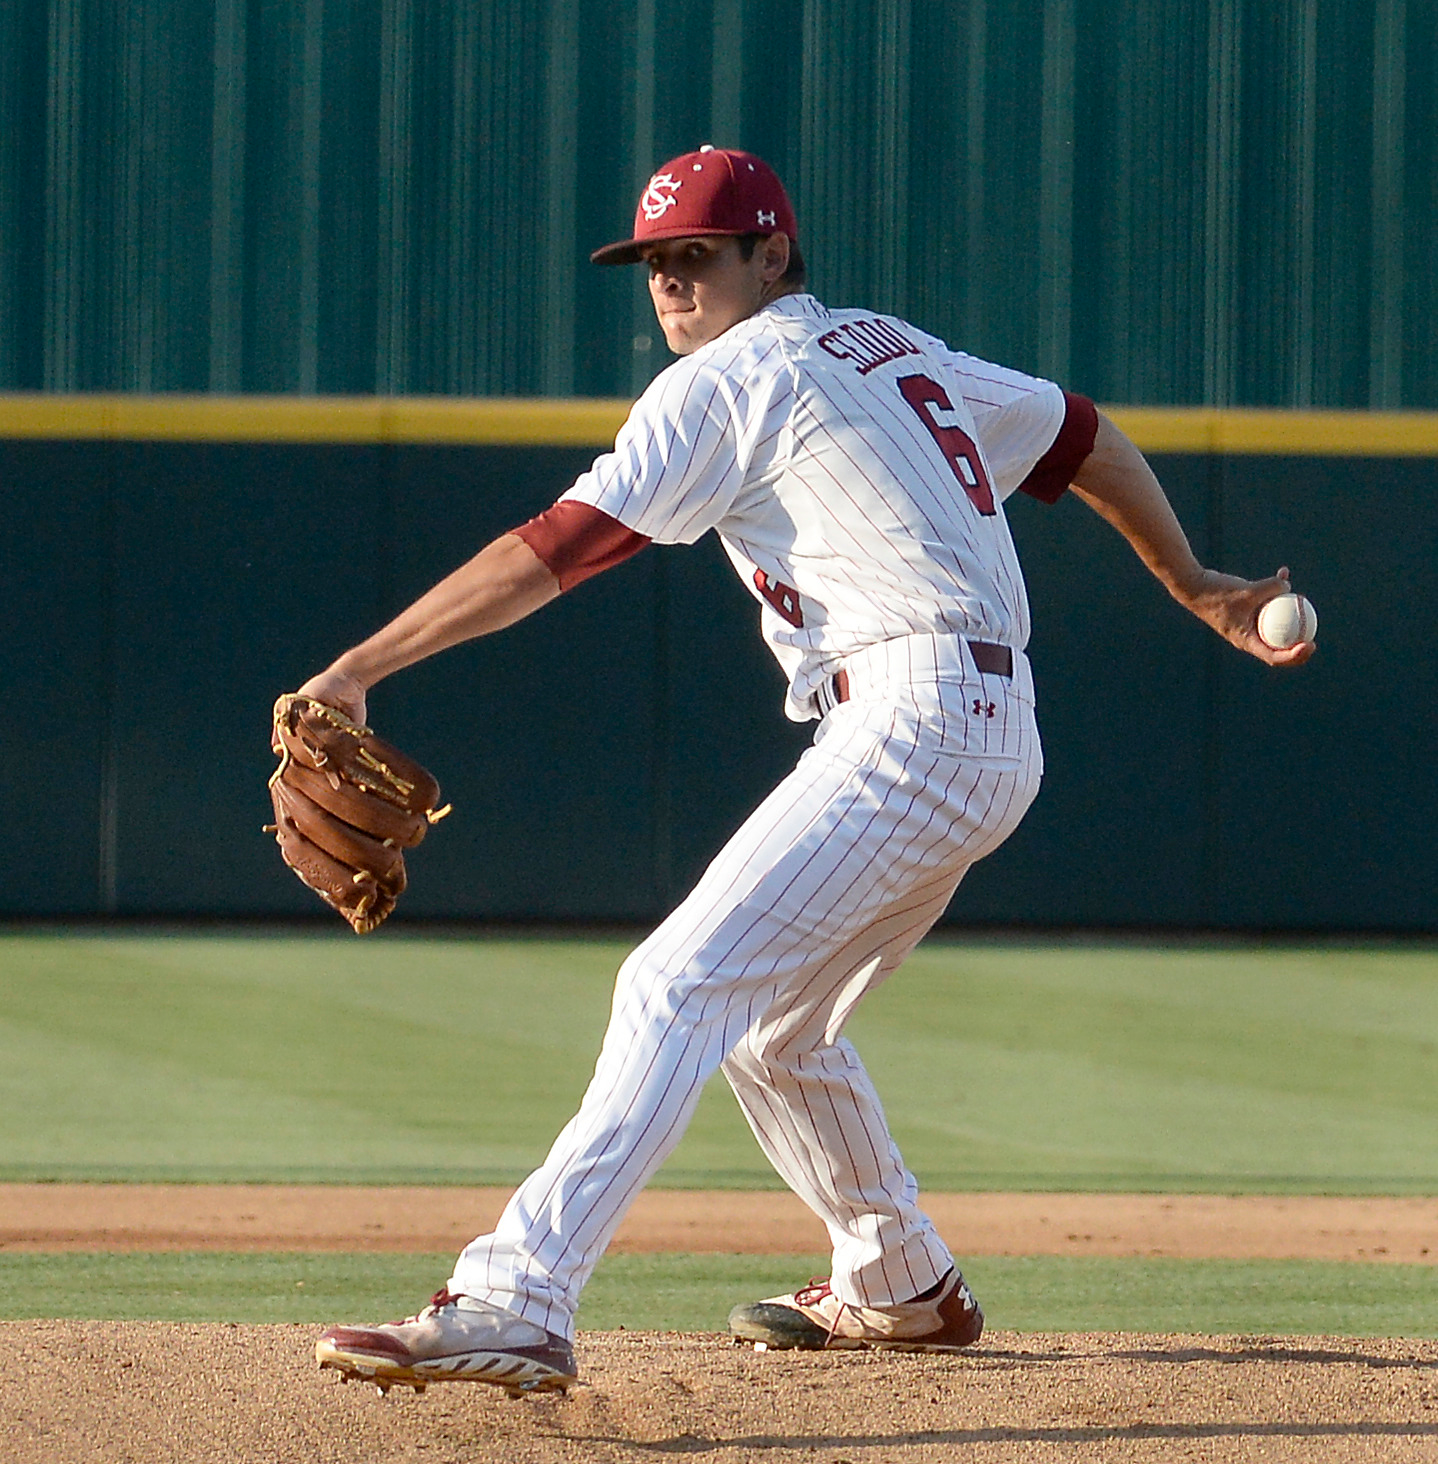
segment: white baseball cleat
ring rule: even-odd
[[[923,1352],[953,1352],[972,1345],[983,1334],[983,1313],[958,1270],[953,1268],[932,1290],[909,1302],[880,1307],[856,1306],[840,1302],[832,1293],[827,1279],[819,1279],[793,1293],[735,1307],[728,1318],[736,1342],[751,1342],[756,1350],[805,1349],[872,1349]]]
[[[335,1326],[316,1340],[316,1356],[321,1368],[337,1368],[346,1382],[353,1376],[374,1382],[382,1394],[395,1384],[412,1386],[418,1394],[432,1381],[474,1381],[499,1386],[515,1397],[546,1391],[564,1391],[578,1376],[571,1343],[534,1323],[493,1304],[441,1289],[419,1313],[402,1321],[367,1327]]]

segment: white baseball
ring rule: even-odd
[[[1260,638],[1273,649],[1286,649],[1301,641],[1311,641],[1315,638],[1318,620],[1315,608],[1307,598],[1294,592],[1280,595],[1264,604],[1259,613],[1257,627]]]

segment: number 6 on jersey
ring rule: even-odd
[[[940,384],[923,375],[912,375],[901,379],[896,383],[906,402],[916,413],[934,439],[968,498],[981,515],[991,516],[996,513],[994,496],[977,448],[970,437],[958,426],[941,422],[936,413],[952,413],[954,409],[948,394]]]

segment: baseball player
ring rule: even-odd
[[[518,1392],[562,1388],[576,1377],[572,1329],[580,1291],[631,1202],[680,1138],[706,1079],[722,1068],[762,1149],[789,1186],[825,1221],[834,1252],[830,1279],[732,1312],[734,1335],[775,1348],[837,1346],[949,1352],[980,1337],[983,1314],[917,1197],[864,1066],[841,1031],[859,999],[891,975],[943,911],[968,868],[1011,834],[1037,791],[1041,771],[1024,585],[1002,504],[1017,489],[1050,503],[1070,489],[1116,527],[1173,597],[1234,645],[1273,665],[1301,663],[1312,643],[1274,651],[1255,632],[1259,607],[1288,588],[1286,571],[1253,583],[1201,567],[1145,459],[1091,403],[1048,382],[962,354],[908,322],[865,310],[828,308],[807,291],[794,213],[777,175],[752,154],[706,147],[667,162],[642,191],[631,237],[594,253],[596,264],[644,264],[659,325],[677,358],[636,402],[614,445],[546,512],[498,539],[300,690],[363,721],[366,691],[387,675],[455,644],[499,630],[651,543],[689,543],[714,530],[759,607],[762,632],[787,676],[786,715],[819,723],[811,746],[717,856],[687,898],[621,966],[603,1047],[581,1107],[489,1233],[465,1247],[446,1286],[414,1318],[383,1326],[330,1328],[316,1344],[320,1364],[387,1385],[470,1378]]]

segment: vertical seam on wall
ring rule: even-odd
[[[398,503],[398,454],[396,444],[386,439],[375,445],[371,461],[377,505],[377,521],[374,527],[380,550],[375,559],[373,584],[378,612],[375,623],[383,624],[394,618],[404,607],[398,602],[399,584],[397,557],[400,545],[407,541],[400,531],[400,507]]]
[[[1115,149],[1122,154],[1119,163],[1105,180],[1098,212],[1112,211],[1113,223],[1109,235],[1113,242],[1113,256],[1108,262],[1108,282],[1104,293],[1114,366],[1113,389],[1120,399],[1135,398],[1132,317],[1134,236],[1137,230],[1134,209],[1134,176],[1138,166],[1135,153],[1142,141],[1134,124],[1135,89],[1144,73],[1144,62],[1136,45],[1142,29],[1135,15],[1133,0],[1120,7],[1120,23],[1110,56],[1115,62],[1110,106],[1116,125]]]
[[[72,391],[78,388],[75,314],[78,222],[77,138],[80,128],[78,41],[75,0],[51,0],[47,37],[51,63],[50,81],[46,91],[48,173],[45,191],[46,213],[45,256],[50,265],[43,273],[44,308],[43,323],[43,390]]]
[[[1202,662],[1200,807],[1201,829],[1198,908],[1203,925],[1221,927],[1220,892],[1225,871],[1220,770],[1222,766],[1223,716],[1219,693],[1223,672],[1223,657],[1229,652],[1228,644],[1212,634],[1205,635]],[[1228,455],[1215,452],[1208,454],[1206,473],[1205,540],[1201,557],[1205,565],[1224,562],[1224,503]]]
[[[803,0],[800,24],[801,41],[798,98],[798,185],[794,201],[799,219],[821,220],[828,210],[820,207],[828,202],[825,180],[820,172],[821,148],[811,145],[811,139],[821,135],[820,103],[821,93],[820,83],[825,71],[822,53],[825,31],[819,11],[821,0]],[[807,232],[805,248],[811,273],[820,256],[813,246],[814,232]],[[842,260],[830,259],[823,263],[830,284],[835,282]],[[827,232],[824,222],[819,222],[820,236]]]
[[[655,131],[657,19],[657,0],[637,0],[635,7],[635,61],[633,107],[633,154],[636,173],[632,195],[637,198],[656,165],[662,160],[655,157]],[[641,395],[653,375],[654,339],[647,315],[649,297],[645,269],[625,269],[632,281],[630,295],[630,390],[635,397]]]
[[[305,395],[318,391],[320,236],[324,0],[304,0],[302,47],[300,181],[300,237],[297,363],[298,390]]]
[[[480,112],[480,97],[487,99],[497,91],[485,73],[480,57],[507,56],[493,36],[482,33],[480,7],[463,3],[444,12],[450,29],[448,64],[451,114],[445,133],[446,176],[442,181],[442,209],[449,226],[435,230],[442,264],[437,270],[423,271],[417,282],[421,295],[421,313],[442,290],[446,328],[440,343],[440,358],[427,376],[434,389],[474,396],[493,389],[501,373],[490,368],[492,356],[505,363],[508,350],[507,332],[494,326],[495,296],[488,296],[489,328],[477,331],[474,324],[482,317],[475,281],[486,278],[478,257],[475,222],[488,182],[477,161],[486,151],[486,135]]]
[[[412,14],[410,0],[385,0],[382,9],[380,48],[377,258],[376,392],[389,396],[405,391],[409,385],[408,279],[409,171]]]
[[[1209,72],[1206,161],[1204,315],[1205,405],[1226,406],[1233,400],[1233,337],[1235,322],[1233,270],[1237,208],[1237,176],[1234,165],[1239,153],[1240,114],[1238,104],[1241,48],[1241,18],[1236,0],[1214,0],[1210,13]]]
[[[579,24],[578,0],[552,0],[546,57],[546,116],[547,172],[546,221],[549,286],[542,295],[545,330],[542,373],[543,389],[549,395],[569,395],[575,388],[576,263],[575,259],[578,129]]]
[[[673,743],[677,691],[670,654],[669,618],[670,608],[668,554],[663,552],[650,555],[653,564],[655,652],[651,720],[652,833],[653,889],[659,903],[666,906],[675,902],[673,859],[674,778],[675,764]]]
[[[148,6],[122,6],[118,17],[116,91],[113,101],[112,145],[118,150],[124,186],[116,201],[114,295],[107,303],[116,348],[118,383],[124,390],[146,392],[152,388],[145,371],[143,344],[145,318],[152,305],[145,269],[145,235],[157,222],[148,206],[153,196],[150,181],[152,160],[146,156],[145,133],[151,99],[147,94]]]
[[[1297,176],[1296,196],[1294,200],[1296,233],[1296,274],[1294,280],[1297,302],[1293,348],[1292,406],[1311,406],[1314,396],[1316,331],[1315,312],[1317,117],[1317,0],[1301,0],[1299,33],[1296,38],[1298,83],[1298,95],[1295,101],[1296,145],[1294,163]]]
[[[214,28],[211,158],[211,187],[209,391],[235,392],[243,386],[243,237],[246,70],[245,6],[242,0],[216,0]]]
[[[911,31],[910,0],[886,0],[881,18],[877,49],[878,62],[876,82],[878,97],[875,144],[881,173],[878,191],[883,225],[877,245],[881,253],[880,308],[892,312],[903,311],[908,293],[908,237],[910,229],[908,154],[905,146],[910,119],[911,73],[909,50]]]
[[[710,139],[716,146],[734,148],[744,146],[743,82],[745,53],[743,42],[744,22],[744,0],[713,0],[711,51]]]
[[[1401,405],[1404,286],[1403,265],[1404,213],[1405,32],[1406,26],[1405,0],[1375,0],[1371,222],[1372,235],[1369,406],[1376,408],[1395,408]]]
[[[1062,381],[1069,376],[1071,311],[1074,150],[1074,53],[1075,41],[1074,0],[1044,0],[1040,155],[1038,360],[1040,373]]]
[[[987,254],[985,246],[985,144],[987,100],[987,0],[970,0],[967,35],[968,51],[965,85],[965,169],[960,196],[967,208],[965,220],[965,255],[961,272],[962,310],[960,317],[967,340],[983,339],[985,321],[983,308],[987,293],[983,287]]]
[[[99,912],[109,915],[118,912],[119,752],[118,666],[119,638],[117,606],[118,564],[120,556],[117,454],[123,449],[113,440],[103,446],[103,530],[100,538],[106,562],[101,579],[101,619],[100,650],[102,667],[98,806],[97,879],[96,896]]]

